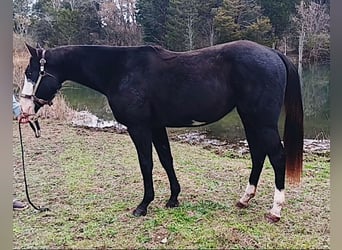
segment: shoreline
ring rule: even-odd
[[[225,150],[232,150],[241,156],[249,153],[248,142],[244,139],[236,140],[236,141],[220,139],[210,137],[206,131],[199,131],[194,128],[189,128],[190,131],[178,131],[172,128],[168,128],[168,134],[170,140],[193,145],[200,145],[204,148],[208,149]],[[86,111],[78,112],[73,118],[70,125],[77,127],[96,131],[103,131],[119,133],[127,133],[127,128],[123,125],[115,121],[109,121],[111,122],[104,121]],[[314,154],[320,156],[330,156],[330,139],[304,139],[304,154]]]

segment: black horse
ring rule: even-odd
[[[296,67],[280,52],[250,41],[238,41],[187,52],[172,52],[157,46],[124,47],[104,46],[63,46],[51,49],[34,48],[27,45],[31,58],[25,72],[25,82],[21,97],[24,114],[33,115],[42,105],[49,104],[66,79],[82,84],[99,92],[106,96],[114,116],[117,121],[127,126],[129,134],[136,148],[144,183],[144,195],[142,201],[132,213],[137,216],[146,215],[148,206],[154,198],[154,192],[152,176],[152,144],[154,145],[162,165],[165,169],[170,183],[171,195],[165,207],[179,207],[178,197],[180,190],[180,185],[176,177],[166,127],[200,126],[217,121],[236,107],[243,123],[252,158],[252,170],[246,190],[236,206],[247,207],[249,201],[255,194],[258,181],[266,155],[270,159],[275,175],[275,189],[273,206],[267,216],[270,221],[278,221],[285,198],[284,192],[285,182],[285,169],[290,182],[299,183],[302,170],[303,138],[303,111],[299,78]],[[285,104],[286,118],[283,147],[278,130],[278,120],[283,104]]]

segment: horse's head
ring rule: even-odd
[[[31,55],[29,63],[25,71],[25,80],[23,88],[20,97],[20,101],[24,115],[34,115],[40,108],[46,104],[51,105],[51,102],[57,92],[61,87],[61,83],[60,83],[54,62],[50,51],[40,48],[34,48],[27,44],[26,45]]]

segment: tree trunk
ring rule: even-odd
[[[303,58],[303,54],[304,44],[305,35],[304,26],[302,25],[301,31],[299,35],[299,40],[298,57],[298,71],[300,79],[301,85],[302,83],[302,67],[303,61],[302,63]]]
[[[214,44],[214,31],[215,33],[214,26],[214,21],[212,20],[210,24],[210,36],[209,38],[210,46],[213,46]]]
[[[194,34],[193,25],[193,17],[194,16],[190,15],[188,17],[187,29],[188,29],[187,31],[188,35],[187,33],[188,39],[188,49],[190,52],[193,48],[193,38]]]

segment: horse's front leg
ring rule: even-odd
[[[145,216],[147,213],[147,208],[149,204],[153,201],[154,197],[154,192],[152,174],[153,165],[152,158],[152,136],[151,129],[144,127],[133,127],[128,129],[129,134],[133,141],[137,151],[140,166],[143,178],[144,186],[144,196],[142,201],[133,212],[133,215],[138,216]]]
[[[179,206],[178,196],[180,192],[180,185],[177,179],[174,168],[173,164],[173,160],[172,156],[169,142],[166,130],[165,128],[154,128],[152,132],[152,138],[153,142],[161,163],[163,167],[166,171],[170,184],[171,194],[170,198],[165,207],[171,208]]]

